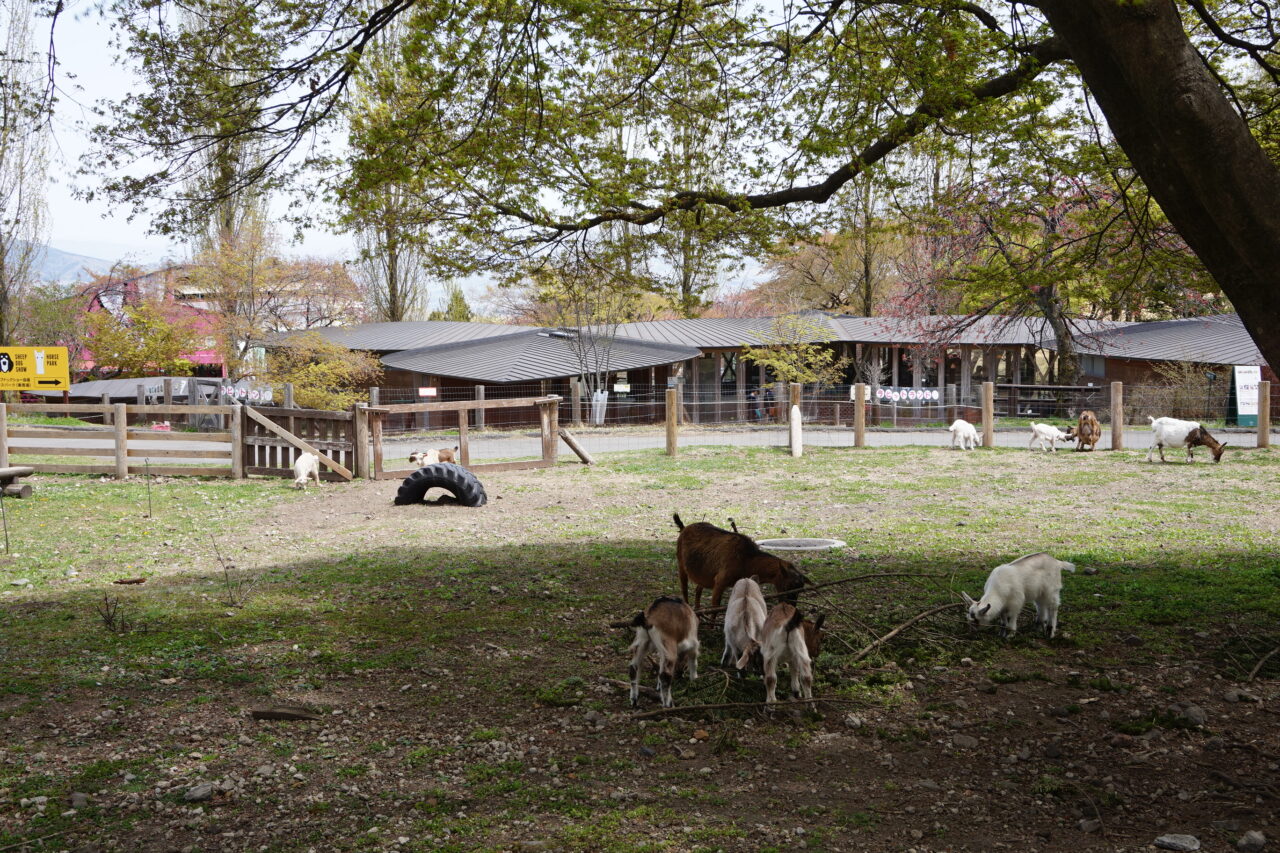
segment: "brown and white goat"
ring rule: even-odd
[[[1076,451],[1094,450],[1096,445],[1100,438],[1102,433],[1100,424],[1094,412],[1090,410],[1080,412],[1077,425],[1068,431],[1068,437],[1077,442]]]
[[[697,636],[697,619],[691,607],[681,599],[665,596],[655,599],[648,609],[636,615],[631,623],[635,630],[635,638],[630,649],[632,656],[629,671],[631,684],[630,697],[633,708],[639,702],[639,673],[650,650],[655,651],[658,662],[658,676],[657,687],[663,708],[673,706],[672,683],[677,674],[684,671],[690,680],[696,680],[699,643]]]
[[[790,672],[792,697],[812,700],[812,660],[805,641],[805,633],[801,628],[803,614],[790,604],[780,602],[771,609],[763,626],[759,642],[752,642],[739,658],[736,666],[743,670],[757,651],[762,654],[767,703],[776,702],[777,671],[779,664],[786,664]]]
[[[1188,463],[1194,461],[1192,449],[1198,446],[1210,448],[1215,463],[1219,462],[1227,445],[1216,440],[1198,422],[1186,421],[1168,417],[1154,418],[1149,417],[1153,432],[1153,443],[1148,453],[1147,461],[1151,462],[1153,453],[1158,447],[1162,463],[1166,461],[1164,455],[1164,448],[1185,445]]]
[[[682,595],[687,602],[689,581],[695,584],[695,607],[699,607],[703,588],[712,588],[712,607],[719,606],[724,591],[743,578],[756,577],[759,582],[772,584],[780,593],[792,593],[783,597],[793,602],[798,592],[809,580],[790,562],[765,552],[748,536],[722,529],[705,522],[684,525],[678,514],[673,514],[673,520],[680,531],[677,542],[677,558]]]

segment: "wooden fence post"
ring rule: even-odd
[[[127,453],[128,441],[128,423],[127,406],[123,404],[116,404],[113,406],[114,424],[115,477],[122,480],[128,477],[128,457]]]
[[[163,394],[163,401],[165,406],[172,406],[174,395],[172,378],[164,378],[162,382]]]
[[[0,467],[9,467],[9,451],[7,417],[7,404],[0,402]]]
[[[983,432],[983,447],[994,447],[994,423],[995,419],[994,410],[994,383],[990,381],[983,381],[982,386],[982,410]]]
[[[1258,423],[1257,446],[1262,449],[1270,446],[1271,413],[1270,392],[1270,381],[1264,380],[1259,383],[1258,396]]]
[[[485,409],[483,407],[475,409],[475,426],[477,430],[481,430],[485,429]],[[475,400],[482,402],[486,399],[485,385],[475,385]]]
[[[373,479],[379,478],[384,467],[382,433],[383,435],[383,414],[379,412],[374,412],[370,422],[370,436],[372,455]]]
[[[146,404],[146,388],[145,384],[137,384],[136,387],[137,405],[141,406]]]
[[[293,383],[284,383],[283,388],[283,407],[291,409],[296,407],[295,404],[295,395]]]
[[[541,438],[541,457],[544,462],[554,462],[556,449],[558,445],[558,435],[551,431],[551,404],[545,403],[538,403]]]
[[[360,478],[371,479],[370,472],[369,438],[369,428],[367,407],[361,404],[355,404],[352,409],[353,413],[355,464],[355,475]]]
[[[788,398],[786,383],[780,382],[774,382],[774,401],[776,409],[776,422],[780,424],[784,424],[788,423],[789,417],[788,407],[786,401]]]
[[[470,416],[468,410],[460,407],[457,411],[458,421],[458,430],[459,464],[465,468],[470,467],[469,440],[468,424]],[[545,433],[543,437],[544,459],[546,455],[546,438]]]
[[[573,424],[575,428],[582,428],[581,386],[579,378],[571,378],[569,382],[570,386],[571,408],[571,416]]]
[[[677,423],[677,417],[679,409],[679,397],[677,389],[673,387],[669,387],[666,392],[666,455],[675,456],[677,452],[677,438],[678,434]]]
[[[1123,438],[1124,419],[1123,404],[1123,382],[1111,382],[1111,450],[1122,450],[1124,445]]]
[[[110,395],[106,393],[103,393],[100,398],[102,406],[110,406],[111,402]],[[103,414],[104,425],[112,425],[113,421],[111,412],[107,412]]]
[[[802,416],[800,404],[791,404],[789,408],[789,433],[790,453],[793,458],[800,458],[803,454]],[[793,383],[793,390],[797,386]]]
[[[550,458],[553,464],[558,462],[559,448],[559,409],[560,401],[557,399],[548,405],[549,411],[549,428]]]
[[[232,456],[232,479],[245,479],[245,463],[244,424],[242,408],[237,402],[230,406],[230,414],[228,418]]]
[[[854,409],[854,435],[855,447],[865,447],[866,415],[867,389],[866,383],[856,383],[854,387],[855,394]]]

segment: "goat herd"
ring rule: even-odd
[[[651,652],[657,657],[657,689],[663,707],[672,707],[672,683],[678,674],[697,679],[699,609],[703,590],[712,589],[711,614],[718,613],[725,589],[730,593],[724,612],[724,650],[720,665],[733,665],[740,674],[751,669],[763,674],[767,704],[776,702],[777,675],[780,664],[789,668],[792,697],[812,700],[813,662],[820,650],[823,614],[810,621],[795,607],[799,591],[810,582],[792,563],[763,551],[751,538],[734,530],[725,530],[704,522],[685,525],[677,514],[672,515],[679,532],[676,549],[682,597],[662,596],[624,625],[635,629],[629,669],[631,702],[638,705],[640,672]],[[1006,636],[1016,633],[1019,614],[1026,603],[1035,605],[1035,627],[1052,639],[1056,634],[1063,570],[1075,572],[1075,566],[1041,551],[996,567],[989,574],[980,600],[962,593],[970,626],[998,625]],[[1148,462],[1158,448],[1163,462],[1165,447],[1185,447],[1190,462],[1194,446],[1207,446],[1218,463],[1227,444],[1218,442],[1199,423],[1163,417],[1150,419],[1154,435]],[[1056,442],[1075,440],[1078,450],[1093,450],[1102,434],[1095,412],[1085,410],[1066,433],[1051,424],[1032,423],[1031,448],[1056,451]],[[973,449],[979,440],[974,425],[959,419],[950,426],[953,448],[958,441],[964,449]],[[780,601],[769,609],[760,584],[774,585]],[[695,585],[694,605],[689,606],[689,581]]]
[[[628,622],[615,624],[635,629],[629,669],[631,704],[638,705],[640,673],[651,651],[657,657],[657,691],[663,707],[673,706],[672,685],[677,674],[697,679],[699,609],[703,589],[712,589],[711,612],[717,614],[724,589],[730,589],[723,625],[724,643],[721,666],[734,665],[739,674],[752,669],[763,675],[767,704],[776,702],[778,666],[788,666],[792,698],[812,700],[813,662],[821,651],[823,613],[810,620],[795,606],[799,591],[811,581],[790,562],[765,552],[749,537],[734,530],[726,530],[704,522],[684,525],[677,513],[672,515],[679,532],[676,549],[682,597],[662,596]],[[992,569],[979,601],[962,592],[971,626],[999,624],[1007,636],[1016,633],[1018,616],[1026,602],[1035,605],[1035,627],[1043,629],[1049,638],[1055,637],[1063,569],[1074,572],[1074,565],[1038,552]],[[760,584],[771,584],[781,600],[769,609]],[[688,604],[688,587],[691,580],[695,587],[694,606]]]
[[[1149,418],[1155,436],[1146,461],[1152,461],[1152,454],[1159,448],[1161,462],[1165,461],[1164,452],[1166,447],[1185,447],[1188,461],[1194,461],[1192,449],[1198,446],[1209,447],[1215,462],[1219,462],[1227,444],[1219,442],[1197,422],[1181,420],[1169,417]],[[1094,412],[1086,410],[1079,415],[1078,423],[1064,432],[1053,424],[1030,423],[1032,436],[1028,449],[1039,447],[1047,452],[1056,450],[1056,441],[1077,441],[1076,450],[1081,451],[1094,449],[1103,432]],[[948,429],[952,436],[951,448],[959,444],[965,450],[974,449],[978,443],[978,434],[974,424],[959,418]]]

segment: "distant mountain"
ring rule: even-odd
[[[36,262],[39,278],[45,281],[64,282],[87,281],[90,273],[106,273],[111,267],[111,262],[103,259],[63,251],[50,246],[46,247]]]

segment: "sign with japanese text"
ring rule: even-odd
[[[0,347],[0,391],[28,391],[35,390],[64,391],[70,389],[68,349],[64,347]]]

